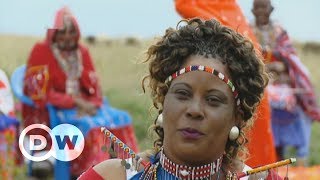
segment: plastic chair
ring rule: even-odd
[[[29,97],[24,94],[23,89],[23,82],[24,76],[26,69],[26,65],[19,66],[21,67],[16,68],[11,77],[11,84],[12,90],[15,96],[23,103],[30,106],[34,107],[34,102]],[[57,160],[56,159],[54,166],[54,175],[55,179],[70,179],[70,173],[69,169],[70,165],[69,162],[65,162]],[[55,116],[51,116],[55,114],[55,110],[53,106],[49,105],[47,105],[49,113],[50,119],[51,128],[59,124],[58,120]],[[30,177],[32,170],[32,161],[30,161],[28,165],[28,174]],[[31,151],[31,155],[35,154]]]
[[[24,65],[21,66],[15,69],[11,76],[10,83],[11,81],[11,87],[14,94],[22,103],[30,106],[34,106],[34,102],[28,97],[24,95],[23,88],[23,81],[26,68],[26,66]]]

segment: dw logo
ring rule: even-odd
[[[21,133],[19,137],[19,146],[20,150],[25,157],[30,160],[35,161],[43,161],[47,159],[52,156],[57,159],[61,161],[70,161],[78,157],[82,152],[84,148],[84,137],[81,131],[76,127],[72,125],[68,124],[61,124],[55,127],[51,130],[50,128],[45,125],[41,124],[32,124],[24,129]],[[27,141],[27,145],[24,143],[26,135],[29,131],[37,128],[45,130],[50,135],[52,142],[51,148],[47,153],[40,156],[35,156],[32,152],[43,150],[47,145],[47,141],[45,137],[41,135],[29,135]]]

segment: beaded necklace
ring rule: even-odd
[[[158,177],[161,177],[161,179],[169,179],[167,180],[173,179],[190,180],[211,179],[214,174],[218,172],[220,172],[220,168],[222,163],[222,157],[219,158],[215,161],[209,164],[198,166],[193,167],[182,165],[177,164],[168,159],[163,152],[163,149],[161,149],[157,156],[158,156],[159,160],[155,163],[153,164],[149,164],[145,169],[143,173],[140,178],[140,180],[157,180]],[[220,173],[218,173],[218,178],[220,177]]]
[[[82,61],[81,56],[79,49],[70,53],[70,55],[68,55],[65,59],[61,54],[61,53],[56,44],[52,44],[51,48],[56,59],[66,76],[66,93],[71,95],[75,95],[79,93],[80,90],[79,79],[82,73],[83,69]]]
[[[256,168],[242,172],[236,173],[238,172],[225,171],[221,168],[222,162],[222,157],[211,163],[203,166],[195,167],[181,166],[172,162],[172,161],[165,156],[162,149],[156,154],[155,158],[150,158],[150,162],[147,163],[139,156],[132,150],[120,140],[115,136],[106,128],[102,126],[101,131],[105,134],[104,138],[105,137],[109,138],[113,144],[119,147],[118,152],[121,149],[125,152],[127,156],[126,158],[132,158],[132,166],[126,161],[124,154],[122,158],[121,165],[127,170],[132,169],[138,172],[141,163],[144,167],[141,176],[138,176],[140,180],[158,180],[156,179],[173,180],[180,179],[184,180],[188,179],[197,180],[203,179],[208,180],[212,179],[212,176],[217,172],[217,180],[219,180],[221,171],[223,171],[226,180],[238,180],[243,177],[265,171],[282,166],[287,165],[287,173],[285,179],[288,179],[288,165],[297,161],[295,158],[288,159]],[[107,147],[103,145],[102,150],[106,152]]]
[[[266,62],[270,62],[272,58],[272,51],[276,45],[276,37],[275,35],[273,23],[270,22],[269,24],[262,26],[261,27],[255,26],[254,31],[257,38],[263,51],[263,54],[265,54],[265,58]]]
[[[273,49],[275,47],[276,41],[274,30],[272,23],[270,22],[269,24],[264,26],[258,27],[256,25],[255,29],[255,33],[258,39],[258,40],[262,47],[267,47],[271,49]]]

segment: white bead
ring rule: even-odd
[[[92,88],[89,88],[89,93],[92,94],[95,92],[94,88],[90,87]]]
[[[229,135],[229,139],[233,141],[234,140],[238,138],[240,131],[239,133],[239,128],[237,126],[233,126],[230,131]]]
[[[182,176],[186,176],[190,173],[189,172],[185,170],[181,170],[180,173]]]
[[[162,113],[160,114],[159,114],[157,119],[156,124],[162,127],[163,123],[163,117]]]
[[[221,73],[219,73],[218,76],[222,81],[224,79],[224,75]]]
[[[38,81],[42,80],[42,76],[43,75],[39,74],[36,76],[37,80],[40,80]]]
[[[240,99],[238,99],[237,102],[237,106],[241,105],[240,104]]]

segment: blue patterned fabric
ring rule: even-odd
[[[119,128],[130,125],[132,124],[132,120],[130,116],[127,112],[114,108],[110,106],[109,105],[107,101],[104,101],[103,105],[99,108],[96,115],[94,116],[89,116],[77,117],[77,113],[76,109],[57,109],[55,113],[56,113],[57,118],[59,119],[59,123],[68,123],[73,125],[79,128],[84,135],[85,137],[87,133],[88,133],[90,129],[98,127],[107,127],[108,129],[112,129]]]
[[[0,131],[4,130],[10,127],[11,126],[17,126],[19,125],[19,121],[15,118],[4,115],[0,115]]]
[[[294,116],[286,111],[274,109],[272,109],[272,128],[276,147],[277,146],[289,146],[287,145],[295,146],[297,147],[302,145],[303,143],[303,138],[300,138],[303,136],[303,132],[300,126],[300,120],[298,119]]]
[[[297,155],[300,157],[304,157],[308,154],[308,150],[310,138],[310,128],[311,120],[308,120],[308,117],[304,115],[303,109],[298,108],[295,115],[286,111],[272,109],[272,128],[276,147],[277,146],[293,146],[297,148]]]

